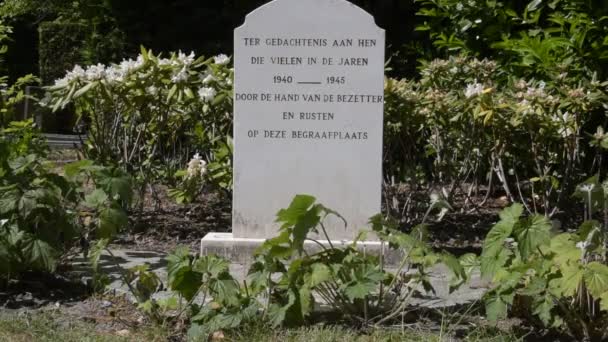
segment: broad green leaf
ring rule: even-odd
[[[296,195],[287,209],[281,209],[277,214],[277,222],[283,223],[283,226],[288,226],[295,225],[298,219],[303,215],[307,213],[309,208],[313,205],[316,200],[315,197],[308,195]]]
[[[476,254],[472,253],[468,253],[463,255],[459,258],[459,261],[463,268],[467,277],[470,277],[472,273],[476,268],[480,267],[480,262]]]
[[[604,293],[608,291],[608,266],[605,265],[598,262],[591,262],[585,266],[584,277],[585,285],[593,297],[598,298]]]
[[[551,239],[550,245],[550,249],[555,255],[553,259],[556,263],[562,267],[567,263],[579,262],[581,257],[581,250],[576,245],[573,235],[569,234],[559,234]]]
[[[19,214],[24,218],[28,218],[33,212],[36,209],[43,206],[46,201],[47,195],[49,195],[46,189],[39,188],[26,191],[21,197],[18,203]]]
[[[17,210],[18,203],[20,196],[21,198],[21,193],[16,186],[11,186],[7,187],[0,187],[0,215],[8,214],[13,211]]]
[[[376,288],[378,284],[374,282],[359,280],[350,285],[345,287],[344,292],[348,298],[352,301],[356,299],[362,299],[373,292]]]
[[[602,311],[608,311],[608,292],[605,292],[599,297],[600,301],[600,307]]]
[[[97,236],[100,238],[110,238],[116,234],[119,230],[127,226],[128,222],[128,218],[126,214],[122,209],[118,209],[109,207],[102,210],[99,217],[99,225],[97,231]]]
[[[300,313],[302,318],[306,317],[312,312],[314,304],[314,298],[312,294],[312,289],[305,285],[301,285],[298,289],[299,295],[299,299]]]
[[[127,204],[131,202],[132,198],[132,186],[131,177],[118,168],[113,169],[104,169],[96,172],[96,183],[112,198],[118,197]]]
[[[545,291],[547,287],[548,283],[546,278],[538,277],[532,277],[527,283],[523,289],[517,290],[518,294],[529,296],[535,296],[539,295]]]
[[[208,341],[210,332],[209,331],[204,324],[199,324],[195,322],[191,323],[190,327],[187,332],[187,342],[204,341]]]
[[[503,248],[498,251],[498,254],[494,255],[486,255],[482,254],[480,258],[481,262],[481,273],[484,278],[492,279],[497,271],[503,267],[507,261],[513,254],[509,249]]]
[[[310,286],[314,288],[316,286],[331,279],[331,270],[327,265],[319,263],[312,264],[312,270],[310,280]]]
[[[511,234],[515,226],[523,212],[523,205],[516,203],[511,206],[501,211],[499,215],[501,219],[490,231],[487,235],[483,245],[482,258],[488,257],[492,257],[496,258],[498,255],[504,248],[504,242]]]
[[[584,270],[577,264],[565,264],[560,269],[563,277],[555,278],[549,281],[549,288],[551,293],[559,297],[563,296],[567,296],[569,297],[574,296],[583,278]]]
[[[320,222],[320,217],[316,209],[314,208],[309,210],[297,220],[293,229],[293,241],[294,245],[297,250],[302,251],[304,242],[311,230],[315,229]]]
[[[188,302],[195,296],[199,289],[202,284],[201,278],[201,274],[193,271],[189,268],[180,268],[173,273],[169,284],[171,289],[176,292],[183,296]]]
[[[514,203],[513,205],[502,210],[499,214],[501,221],[509,225],[515,225],[518,221],[522,214],[524,209],[522,204],[518,203]]]
[[[534,298],[533,305],[533,314],[539,317],[539,318],[546,326],[550,326],[552,320],[553,320],[554,316],[551,312],[555,306],[555,302],[552,297],[548,296]]]
[[[94,191],[89,194],[88,193],[85,197],[85,201],[86,205],[92,208],[97,208],[105,205],[107,200],[108,200],[108,196],[104,190],[100,189],[95,189]]]
[[[32,237],[28,237],[24,240],[22,252],[27,262],[42,270],[49,272],[54,272],[57,265],[58,251],[46,242]]]
[[[496,322],[507,317],[507,312],[508,308],[507,304],[501,298],[495,294],[494,294],[489,297],[485,299],[485,308],[487,319],[491,322]]]
[[[84,160],[80,160],[76,162],[70,163],[64,166],[64,171],[65,175],[69,178],[72,178],[78,175],[82,170],[87,168],[93,165],[93,161],[85,159]]]
[[[296,298],[294,294],[290,290],[288,297],[288,301],[286,305],[281,306],[275,303],[271,304],[269,308],[267,313],[270,325],[273,327],[277,327],[283,324],[288,311],[296,302]]]
[[[232,305],[238,305],[239,301],[240,286],[232,277],[229,273],[225,272],[214,278],[210,278],[208,286],[210,290],[214,295],[214,299],[225,304]]]
[[[204,273],[208,274],[210,278],[214,278],[219,276],[222,273],[228,272],[230,263],[226,260],[212,255],[208,255],[202,257],[195,261],[193,265],[193,269],[197,272]]]
[[[158,305],[164,310],[177,310],[179,307],[179,301],[177,297],[175,296],[171,296],[171,297],[160,299],[158,301]]]
[[[516,226],[515,235],[522,258],[527,259],[532,254],[537,252],[537,247],[541,245],[548,245],[550,241],[550,232],[552,225],[546,217],[538,215],[535,215],[526,219],[522,220],[521,224]]]

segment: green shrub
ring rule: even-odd
[[[225,54],[211,58],[197,57],[179,52],[165,58],[142,49],[142,53],[134,60],[125,60],[117,65],[92,65],[84,69],[78,65],[63,78],[56,81],[55,85],[48,88],[50,95],[48,104],[56,111],[71,103],[75,106],[82,123],[88,124],[89,139],[83,149],[89,157],[103,163],[112,163],[135,175],[143,192],[151,181],[159,180],[170,184],[176,172],[184,167],[188,160],[197,152],[209,165],[210,178],[217,186],[227,190],[231,189],[231,147],[230,136],[232,132],[232,82],[233,72],[228,64],[230,60]]]
[[[385,132],[385,170],[404,179],[418,177],[431,184],[438,184],[447,199],[451,201],[456,193],[470,194],[477,185],[484,183],[489,192],[493,186],[501,186],[509,200],[522,202],[529,213],[541,212],[550,217],[564,207],[565,195],[572,192],[576,184],[597,171],[601,155],[595,146],[590,145],[598,123],[602,120],[608,100],[606,89],[607,82],[601,82],[593,75],[589,78],[555,71],[552,75],[542,79],[512,77],[504,73],[500,65],[493,61],[461,56],[422,64],[420,81],[387,80],[385,120],[387,128]]]
[[[66,166],[64,177],[54,172],[53,165],[46,158],[48,148],[31,121],[15,122],[0,131],[0,278],[10,278],[26,271],[54,272],[57,266],[68,251],[89,236],[93,238],[106,238],[111,236],[128,223],[125,211],[131,199],[131,178],[117,170],[93,165],[91,161],[82,161]]]
[[[52,84],[55,80],[64,76],[67,71],[72,69],[77,64],[83,64],[84,58],[82,52],[84,44],[90,33],[90,29],[86,25],[57,22],[44,22],[39,25],[39,59],[40,77],[44,85]]]
[[[578,187],[577,196],[583,199],[588,209],[588,218],[576,232],[557,234],[553,233],[551,223],[546,217],[537,215],[522,217],[524,207],[517,203],[501,212],[501,219],[488,234],[483,244],[483,251],[479,259],[482,276],[491,279],[495,285],[484,297],[487,317],[492,321],[506,318],[508,313],[524,318],[531,324],[546,328],[556,329],[578,340],[599,341],[608,338],[605,327],[608,322],[608,268],[606,264],[608,235],[606,230],[598,221],[592,220],[590,215],[599,210],[607,214],[605,203],[607,198],[606,183],[600,185],[594,177]]]
[[[458,287],[468,276],[469,269],[462,267],[457,259],[446,253],[434,253],[427,244],[425,226],[421,225],[408,234],[397,231],[392,224],[379,215],[369,220],[374,233],[391,248],[396,249],[402,257],[396,272],[392,273],[384,268],[383,256],[371,255],[357,248],[357,241],[345,246],[322,245],[314,236],[330,239],[323,223],[326,217],[340,215],[316,202],[313,196],[297,195],[288,207],[277,212],[277,220],[281,226],[277,236],[264,242],[256,251],[254,263],[250,266],[246,280],[240,283],[230,274],[229,261],[212,255],[192,257],[187,248],[178,249],[168,256],[168,287],[175,292],[175,297],[158,301],[151,296],[159,289],[158,277],[144,265],[129,270],[124,278],[140,303],[140,307],[153,319],[165,323],[169,318],[178,322],[183,314],[190,314],[189,340],[205,340],[214,331],[236,329],[250,323],[272,327],[305,325],[314,319],[317,298],[321,298],[341,320],[347,320],[358,325],[369,326],[389,324],[400,321],[402,315],[413,308],[411,298],[424,290],[433,291],[427,269],[440,262],[445,263],[453,273],[453,288]],[[317,242],[318,251],[310,251],[304,248],[305,239]],[[168,312],[182,307],[177,316],[166,317]]]

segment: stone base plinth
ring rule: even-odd
[[[213,254],[227,259],[234,263],[247,264],[252,263],[255,250],[266,240],[264,239],[242,238],[235,238],[232,233],[208,233],[201,241],[200,255],[206,255]],[[359,241],[356,246],[363,252],[378,255],[382,254],[386,265],[398,265],[402,259],[402,253],[398,251],[390,249],[387,244],[377,241]],[[315,241],[307,240],[304,245],[306,250],[310,253],[318,252],[322,249]],[[349,246],[353,241],[332,241],[332,245],[337,248]],[[319,240],[326,248],[331,245],[325,240]]]

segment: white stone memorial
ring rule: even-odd
[[[349,224],[346,229],[340,220],[329,221],[327,226],[331,239],[352,240],[372,216],[380,212],[382,172],[383,106],[384,60],[385,36],[370,14],[345,0],[275,0],[255,10],[247,16],[244,24],[235,30],[234,41],[234,185],[232,234],[210,234],[203,239],[202,252],[217,252],[218,241],[223,239],[225,248],[263,240],[277,235],[278,225],[275,221],[277,211],[287,206],[296,194],[314,195],[318,201],[342,214]]]

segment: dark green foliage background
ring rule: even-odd
[[[90,63],[118,61],[124,57],[136,55],[141,44],[155,51],[195,51],[198,55],[233,54],[233,30],[242,24],[247,13],[264,4],[269,0],[235,0],[213,1],[187,0],[87,0],[76,1],[60,0],[45,1],[53,5],[41,8],[35,6],[36,0],[23,0],[24,3],[33,2],[32,8],[11,18],[9,22],[14,28],[14,41],[9,50],[8,63],[11,67],[10,74],[12,80],[26,73],[38,74],[38,59],[57,65],[54,69],[67,69],[66,65],[77,61]],[[415,61],[416,50],[403,45],[415,40],[417,45],[426,39],[426,33],[414,32],[416,10],[413,1],[391,0],[357,0],[352,1],[374,15],[378,25],[386,29],[388,53],[398,53],[401,58],[392,65],[398,74],[413,75],[416,66]],[[54,37],[46,35],[38,38],[37,30],[59,32],[60,36]],[[57,77],[53,71],[43,78],[44,83],[49,83],[49,77]],[[59,24],[49,24],[50,20],[71,25],[61,29]],[[90,32],[83,38],[82,24]],[[40,65],[45,72],[53,67]],[[116,53],[124,48],[124,54]],[[81,49],[78,55],[75,49]],[[124,33],[122,37],[117,31]],[[49,59],[50,53],[54,59]]]
[[[85,25],[80,24],[45,22],[39,26],[40,43],[39,50],[39,76],[44,84],[50,84],[56,79],[62,78],[65,74],[65,71],[70,69],[76,64],[82,64],[84,60],[83,56],[81,52],[89,32]]]

